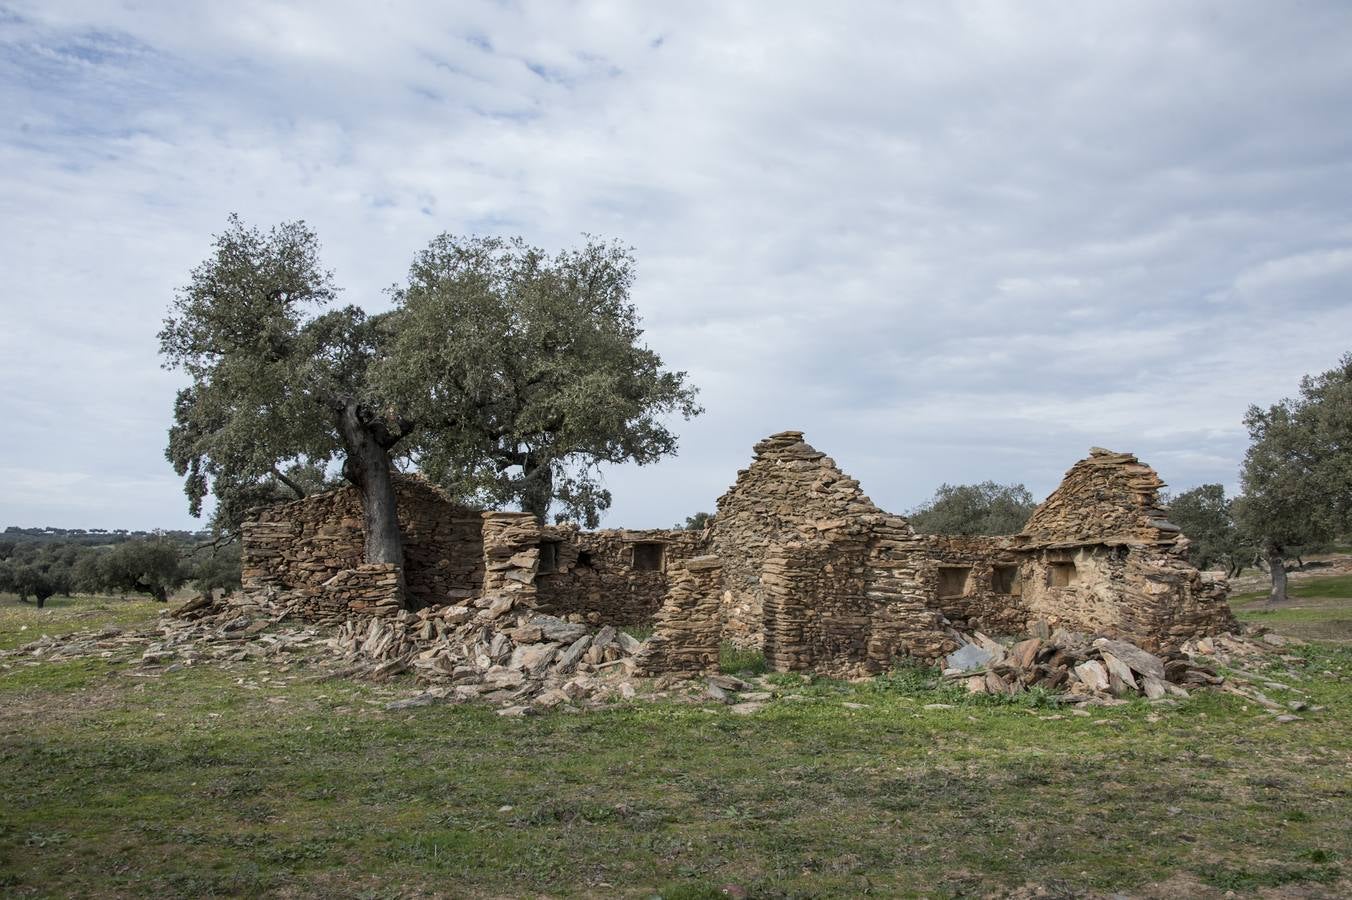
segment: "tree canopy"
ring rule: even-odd
[[[391,290],[392,309],[373,315],[354,305],[333,307],[339,290],[320,260],[318,237],[301,221],[261,231],[232,217],[210,254],[178,292],[159,337],[166,366],[187,374],[190,384],[178,393],[166,455],[184,479],[190,510],[198,516],[209,493],[225,508],[221,525],[237,522],[249,505],[284,491],[304,492],[297,474],[340,471],[361,493],[368,562],[403,563],[391,473],[397,459],[419,467],[461,497],[493,504],[515,502],[543,519],[553,503],[593,524],[611,500],[595,475],[601,463],[650,463],[675,452],[676,440],[665,419],[700,413],[684,373],[666,371],[659,356],[642,344],[637,312],[629,299],[634,263],[630,250],[597,241],[550,256],[518,239],[438,237],[413,261],[407,285]]]
[[[471,238],[441,235],[414,259],[407,286],[395,291],[388,349],[376,376],[383,391],[415,422],[455,421],[452,428],[423,427],[409,445],[419,468],[457,495],[489,506],[514,502],[543,520],[557,501],[560,519],[577,518],[594,528],[612,498],[596,479],[598,464],[627,462],[651,463],[676,452],[677,439],[664,420],[673,413],[688,419],[700,412],[684,373],[666,371],[659,356],[641,343],[642,329],[629,295],[634,279],[634,258],[626,247],[596,241],[551,256],[519,239]]]
[[[1243,496],[1235,507],[1241,528],[1260,542],[1274,577],[1270,602],[1286,600],[1285,560],[1295,547],[1328,543],[1352,526],[1352,353],[1341,358],[1338,368],[1302,379],[1298,395],[1266,408],[1250,407],[1245,419],[1251,439],[1242,470]]]
[[[1222,565],[1232,576],[1254,561],[1256,549],[1236,524],[1233,513],[1235,501],[1226,497],[1223,484],[1205,484],[1166,499],[1170,521],[1179,526],[1190,542],[1189,560],[1201,570]]]
[[[922,533],[962,535],[999,535],[1014,534],[1021,530],[1036,506],[1032,496],[1022,484],[1002,485],[992,481],[977,484],[963,485],[942,484],[933,498],[910,512],[908,516],[913,527]]]

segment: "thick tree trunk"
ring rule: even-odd
[[[343,468],[344,477],[358,489],[362,500],[365,541],[365,562],[370,563],[391,563],[403,568],[404,560],[402,537],[398,522],[396,496],[394,491],[389,454],[362,419],[356,404],[349,402],[339,417],[347,453]],[[410,599],[404,589],[402,574],[399,589],[402,602],[411,609]]]
[[[531,513],[543,524],[546,520],[553,496],[553,469],[549,464],[541,465],[528,458],[523,467],[523,484],[521,498],[522,511]]]
[[[1269,545],[1266,554],[1272,581],[1272,589],[1267,601],[1268,605],[1285,602],[1287,601],[1287,574],[1281,549],[1273,545]]]

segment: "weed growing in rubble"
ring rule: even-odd
[[[740,649],[728,642],[724,642],[720,648],[720,658],[719,663],[720,671],[726,674],[741,675],[747,674],[754,675],[765,674],[768,670],[767,662],[762,652],[755,650],[748,650]]]

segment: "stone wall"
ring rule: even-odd
[[[312,597],[315,610],[335,608],[362,594],[368,604],[385,595],[389,572],[379,572],[364,563],[364,541],[360,497],[355,488],[348,487],[261,509],[254,519],[243,524],[242,579],[245,590],[270,589]],[[405,545],[404,579],[409,594],[419,605],[442,605],[475,595],[483,583],[482,520],[480,511],[465,509],[449,501],[437,488],[419,477],[402,475],[395,478],[398,514]],[[331,596],[320,598],[326,589]]]
[[[483,593],[485,597],[510,596],[513,601],[528,607],[537,607],[537,579],[540,557],[540,525],[531,513],[490,511],[482,514],[482,541],[484,561]]]
[[[1167,520],[1157,494],[1165,485],[1154,470],[1129,453],[1117,453],[1100,448],[1091,448],[1091,456],[1076,463],[1067,473],[1058,487],[1032,514],[1018,538],[1019,543],[1035,545],[1139,544],[1174,540],[1181,530]]]
[[[1011,540],[1006,537],[929,535],[918,535],[912,545],[918,577],[928,606],[941,613],[956,626],[968,631],[978,630],[992,634],[1013,634],[1022,632],[1026,627],[1028,618],[1022,597],[1025,574],[1023,559],[1011,549]]]
[[[680,530],[605,530],[585,533],[574,526],[544,527],[538,539],[550,558],[536,579],[540,608],[556,616],[579,614],[593,621],[621,625],[651,624],[666,595],[672,572],[684,561],[701,554],[708,542],[704,532]]]
[[[891,667],[902,656],[934,663],[945,653],[955,648],[945,617],[928,605],[922,556],[916,552],[918,541],[904,518],[869,514],[811,540],[772,545],[765,559],[762,573],[764,650],[769,667],[778,671],[811,670],[849,676],[879,673]]]
[[[721,632],[719,617],[719,601],[722,578],[721,564],[716,556],[707,555],[690,558],[673,566],[671,585],[656,616],[654,633],[644,642],[636,660],[636,673],[642,675],[658,675],[666,673],[696,673],[717,671],[719,661]]]
[[[1022,532],[1011,539],[1011,546],[1022,561],[1023,585],[1021,601],[1030,619],[1046,619],[1054,625],[1121,636],[1144,646],[1159,648],[1238,627],[1225,601],[1228,590],[1225,580],[1197,570],[1186,558],[1188,542],[1178,527],[1167,520],[1158,495],[1164,484],[1154,470],[1132,455],[1094,448],[1090,456],[1071,467],[1061,484],[1033,514]]]
[[[767,553],[773,545],[797,541],[809,543],[862,516],[882,513],[863,493],[858,482],[840,471],[833,460],[806,443],[801,432],[788,431],[775,434],[755,445],[752,465],[738,473],[735,483],[718,501],[710,536],[710,549],[724,561],[724,590],[720,613],[728,639],[747,647],[760,647],[765,634],[762,625],[764,590],[761,579]]]
[[[953,627],[997,634],[1021,634],[1037,619],[1072,629],[1120,635],[1145,644],[1164,645],[1234,627],[1222,582],[1200,573],[1185,561],[1186,542],[1158,505],[1159,477],[1133,456],[1097,449],[1072,468],[1059,488],[1036,510],[1022,534],[1005,537],[920,535],[903,518],[883,513],[827,457],[804,442],[800,432],[781,432],[756,445],[753,463],[719,501],[710,544],[723,563],[724,589],[720,610],[724,639],[743,646],[762,646],[773,669],[874,670],[899,654],[933,660],[943,649]]]

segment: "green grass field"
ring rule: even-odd
[[[1248,592],[1231,598],[1232,607],[1241,621],[1269,627],[1277,631],[1304,639],[1352,643],[1352,576],[1334,576],[1291,582],[1288,592],[1290,602],[1271,608],[1266,607],[1267,591]]]
[[[153,677],[96,659],[31,665],[18,658],[0,664],[0,892],[11,896],[668,897],[715,897],[722,884],[741,884],[752,897],[983,896],[1030,884],[1064,897],[1124,891],[1141,896],[1347,896],[1352,884],[1352,648],[1314,643],[1272,664],[1318,710],[1286,724],[1232,694],[1200,693],[1175,709],[1138,702],[1077,716],[1040,694],[1005,703],[935,686],[932,672],[909,670],[862,685],[770,675],[778,697],[760,713],[741,717],[716,704],[622,703],[600,712],[505,719],[480,706],[383,710],[392,687],[344,681],[306,682],[303,669],[258,662],[187,668]],[[7,647],[40,632],[155,618],[160,606],[105,600],[59,606],[48,613],[0,602],[0,640]]]

